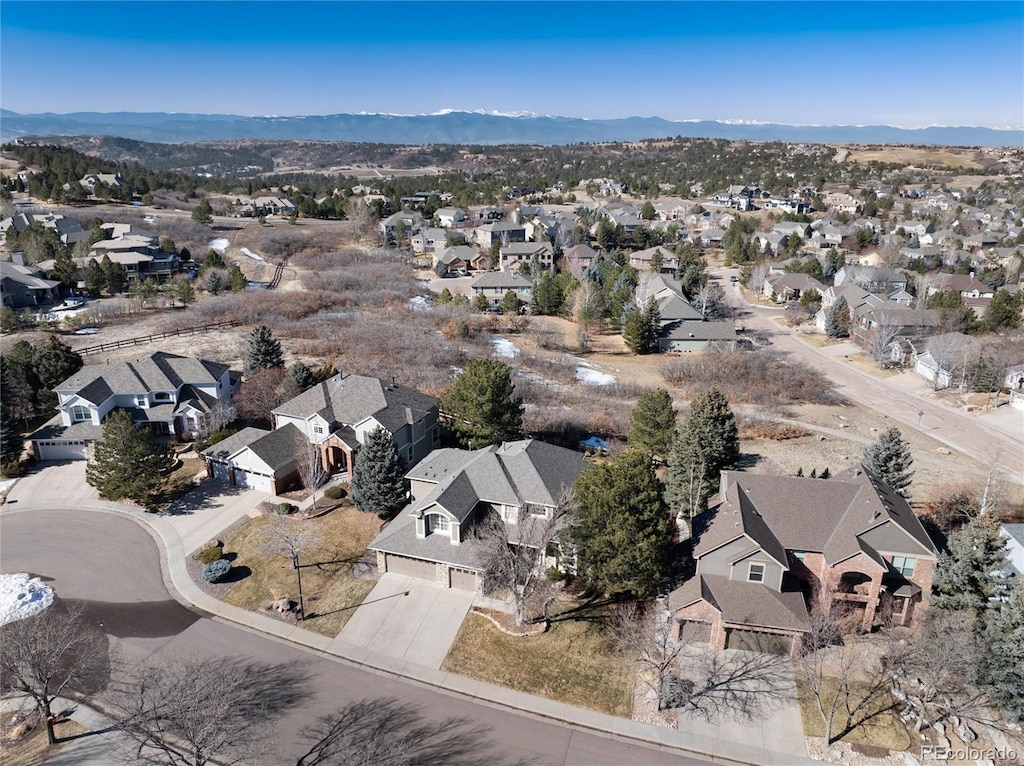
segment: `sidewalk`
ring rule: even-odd
[[[493,707],[504,707],[589,730],[664,748],[675,749],[722,763],[763,764],[767,766],[791,766],[819,763],[808,758],[803,747],[803,736],[755,738],[764,744],[753,744],[745,724],[735,722],[690,728],[687,732],[644,724],[496,686],[373,651],[224,603],[207,594],[194,583],[187,572],[185,560],[194,548],[186,548],[182,538],[183,530],[190,539],[197,534],[197,522],[188,516],[154,515],[132,507],[110,502],[91,501],[75,504],[72,508],[114,514],[136,521],[149,531],[162,552],[161,569],[165,585],[172,596],[185,605],[203,610],[218,619],[312,651],[322,656],[348,662],[365,670],[388,675],[444,692],[457,694]],[[18,503],[17,507],[4,509],[3,514],[24,513],[53,508]],[[201,527],[204,531],[214,523],[204,517]],[[217,514],[224,527],[233,522]],[[789,752],[766,747],[779,747],[785,744]],[[799,751],[794,744],[799,739]]]
[[[64,698],[56,698],[51,709],[57,714],[66,711],[71,711],[66,718],[79,724],[86,729],[87,733],[64,743],[60,751],[45,760],[46,766],[108,766],[111,761],[111,750],[118,746],[118,739],[124,736],[109,730],[112,721],[101,713],[79,702]],[[0,700],[0,714],[7,715],[20,710],[31,709],[35,706],[32,700],[26,697],[13,697]],[[55,728],[55,734],[59,740],[61,736],[61,726],[58,722]]]

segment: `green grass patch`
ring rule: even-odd
[[[442,666],[444,670],[508,688],[613,715],[629,717],[632,706],[632,679],[625,665],[611,650],[596,624],[586,621],[566,621],[553,623],[546,633],[532,637],[515,637],[499,631],[489,619],[471,612],[466,618]]]
[[[893,751],[907,751],[911,744],[910,737],[904,725],[899,718],[894,699],[887,690],[880,690],[865,684],[856,684],[850,705],[855,709],[852,728],[840,740],[856,745],[881,748]],[[797,684],[804,732],[806,736],[825,737],[825,727],[813,695],[805,682],[798,679]],[[846,706],[842,705],[833,717],[833,737],[845,727]],[[825,686],[826,704],[831,703],[838,685],[833,681]]]
[[[294,519],[294,523],[315,527],[321,535],[322,545],[301,555],[303,592],[307,619],[301,624],[304,628],[329,636],[336,636],[376,583],[349,575],[353,563],[361,556],[380,528],[380,521],[375,515],[362,513],[350,506],[336,509],[320,517],[306,520]],[[224,552],[237,554],[232,566],[250,568],[251,574],[238,582],[222,598],[226,602],[251,611],[259,611],[266,603],[283,598],[297,599],[298,591],[296,572],[287,557],[269,554],[262,550],[263,538],[262,528],[268,519],[263,516],[248,521],[230,532],[225,540]]]

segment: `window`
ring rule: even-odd
[[[749,564],[748,575],[748,582],[763,582],[765,573],[765,565],[762,563],[753,562]]]
[[[171,395],[166,392],[158,392],[154,394],[155,400],[160,401],[168,401],[171,399]]]
[[[78,405],[71,407],[72,422],[82,422],[90,419],[91,415],[87,406]]]
[[[805,561],[806,555],[806,551],[792,551],[792,555],[793,559],[803,564]]]
[[[531,516],[546,517],[547,515],[547,508],[543,505],[532,503],[525,503],[525,509]]]
[[[314,425],[313,430],[314,434],[321,435],[323,435],[324,431],[323,427],[319,425]]]
[[[912,577],[916,566],[916,559],[912,557],[900,556],[893,556],[892,561],[892,566],[895,571],[906,577]]]
[[[448,518],[439,514],[431,514],[426,517],[427,533],[440,532],[450,533],[450,522]]]
[[[436,426],[431,429],[432,438],[432,442],[434,445],[438,444],[440,440],[439,430]]]
[[[139,407],[146,407],[148,401],[146,395],[136,395],[136,405]]]

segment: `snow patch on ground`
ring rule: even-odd
[[[0,495],[5,495],[16,483],[17,479],[9,479],[0,481]]]
[[[95,334],[99,332],[99,327],[85,327],[75,331],[74,334],[79,335],[88,335]]]
[[[53,604],[53,589],[46,585],[38,578],[31,577],[26,573],[0,575],[0,626],[33,616]]]
[[[240,252],[245,255],[259,262],[267,262],[262,257],[247,248],[243,247],[244,248],[240,248]]]
[[[424,296],[416,296],[409,300],[408,306],[411,310],[418,311],[424,311],[429,309],[429,304],[428,299]]]
[[[208,246],[214,250],[222,253],[229,247],[229,240],[226,238],[215,238],[210,241]]]
[[[575,379],[583,385],[593,385],[600,386],[614,384],[616,381],[613,376],[580,366],[576,368]]]
[[[519,350],[512,342],[507,339],[499,337],[491,338],[494,355],[499,357],[510,358],[514,358],[519,355]]]

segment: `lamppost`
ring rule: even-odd
[[[292,552],[292,564],[297,574],[298,584],[298,590],[299,594],[298,598],[299,602],[299,620],[304,622],[304,607],[302,587],[301,576],[301,565],[299,564],[297,552]]]

